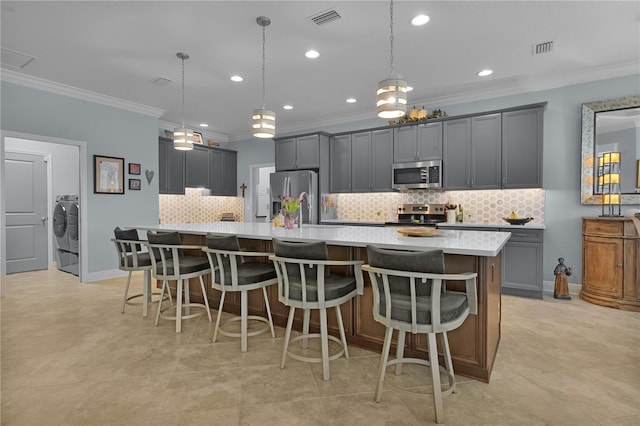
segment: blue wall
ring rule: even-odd
[[[117,268],[115,250],[111,241],[114,227],[139,224],[158,223],[158,119],[145,115],[2,81],[1,86],[1,125],[3,130],[85,142],[87,149],[87,174],[80,177],[87,182],[87,199],[82,201],[82,208],[86,209],[88,220],[88,259],[82,259],[87,262],[89,277],[83,277],[86,282],[102,277],[96,272],[111,271]],[[125,174],[125,195],[93,194],[93,154],[125,158],[125,164],[131,162],[140,163],[143,173],[140,177]],[[128,191],[128,178],[142,178],[142,187],[141,191]],[[148,169],[156,172],[153,181],[148,185],[143,172]]]

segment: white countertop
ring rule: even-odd
[[[442,249],[445,253],[478,256],[497,256],[512,234],[505,232],[472,231],[460,230],[444,230],[442,235],[430,237],[406,237],[398,235],[396,227],[343,226],[335,225],[305,225],[301,228],[287,229],[274,227],[268,223],[238,222],[207,222],[201,223],[159,224],[151,225],[133,225],[127,227],[142,230],[167,231],[176,231],[187,234],[205,235],[209,232],[224,234],[234,234],[241,238],[247,238],[265,240],[276,238],[294,241],[324,241],[330,245],[336,245],[358,247],[364,247],[369,244],[389,248],[413,250],[423,250]]]

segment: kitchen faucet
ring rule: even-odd
[[[311,218],[311,203],[308,194],[304,191],[299,195],[298,199],[301,200],[301,204],[304,196],[304,199],[306,202],[309,212],[310,220]],[[298,221],[298,227],[301,228],[302,223],[303,219],[302,212],[302,205],[301,205],[299,210]]]

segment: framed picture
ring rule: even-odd
[[[140,190],[141,188],[141,179],[129,179],[129,190]]]
[[[124,194],[124,158],[103,156],[99,155],[94,155],[94,193],[99,194]]]
[[[138,163],[130,163],[128,164],[129,168],[129,174],[136,175],[140,175],[141,173],[141,165]]]
[[[203,144],[203,139],[202,134],[198,132],[194,132],[195,139],[195,143],[202,144]]]
[[[637,160],[636,180],[636,188],[640,188],[640,160]]]

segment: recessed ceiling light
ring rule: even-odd
[[[199,124],[199,126],[203,128],[209,127],[208,126],[208,124],[204,123]]]
[[[346,101],[348,103],[355,103],[358,101],[354,98],[347,98]]]
[[[407,86],[406,88],[407,92],[412,91],[414,88],[410,86]]]
[[[292,110],[293,108],[293,106],[291,105],[285,105],[284,104],[283,109],[288,110]]]
[[[240,76],[238,75],[234,75],[229,78],[234,82],[242,82],[243,80],[244,79]]]
[[[491,75],[493,72],[493,71],[489,69],[485,69],[477,73],[477,75],[483,77]]]
[[[313,59],[317,58],[320,56],[319,52],[318,52],[314,50],[310,50],[304,53],[307,58]]]
[[[411,20],[411,24],[415,26],[420,26],[424,25],[429,22],[430,18],[429,16],[421,14],[416,16]]]

